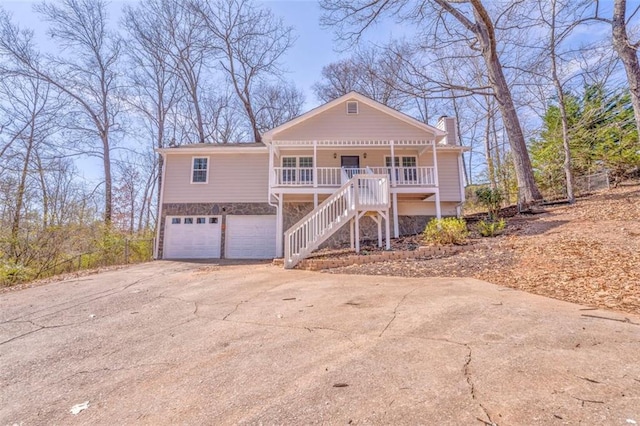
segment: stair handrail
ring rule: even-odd
[[[388,209],[390,204],[389,193],[389,175],[357,174],[347,181],[344,185],[287,230],[284,235],[285,243],[284,263],[286,268],[291,268],[318,247],[348,220],[361,209],[376,209],[383,208]],[[369,194],[362,199],[361,189],[366,189]],[[331,232],[331,228],[336,228]]]
[[[359,175],[357,175],[350,179],[340,188],[324,201],[287,230],[284,235],[285,243],[285,251],[284,255],[285,267],[294,267],[298,260],[293,258],[301,255],[300,252],[296,253],[292,253],[291,240],[291,236],[305,226],[311,219],[322,215],[326,208],[340,199],[344,197],[346,201],[345,208],[345,212],[355,211],[356,205],[356,199],[357,195],[354,189],[354,185]],[[334,225],[334,219],[328,224],[321,229],[315,230],[323,234],[327,228]],[[308,245],[304,247],[308,248]],[[315,242],[314,238],[312,241]]]

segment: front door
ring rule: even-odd
[[[356,169],[360,167],[359,162],[359,156],[341,156],[341,167],[344,168],[356,168]]]
[[[341,156],[341,168],[344,169],[347,176],[350,180],[353,176],[353,175],[358,173],[359,166],[359,156]]]

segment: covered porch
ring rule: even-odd
[[[393,236],[399,237],[398,219],[398,194],[409,194],[434,202],[437,218],[441,217],[438,171],[438,158],[435,140],[332,140],[272,141],[269,145],[269,191],[271,199],[278,204],[280,213],[288,195],[312,196],[314,209],[327,196],[334,193],[341,188],[343,184],[356,175],[384,175],[389,177],[391,209],[390,214],[393,214]],[[282,218],[279,218],[280,232],[284,232]]]

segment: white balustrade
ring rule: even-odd
[[[354,176],[360,174],[385,174],[391,177],[392,167],[345,168],[329,167],[305,168],[295,167],[297,168],[273,167],[274,178],[273,185],[276,187],[338,187]],[[434,167],[395,167],[395,186],[435,186],[434,171]]]
[[[347,221],[353,218],[359,211],[388,210],[390,205],[389,192],[389,175],[357,174],[350,179],[338,190],[298,222],[285,232],[285,268],[292,268],[301,260],[307,256],[342,226]]]

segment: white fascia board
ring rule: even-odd
[[[248,147],[242,148],[234,147],[196,148],[156,148],[155,151],[164,154],[178,154],[201,155],[231,154],[243,154],[252,153],[250,154],[261,153],[268,154],[268,149],[265,145],[264,147]]]

